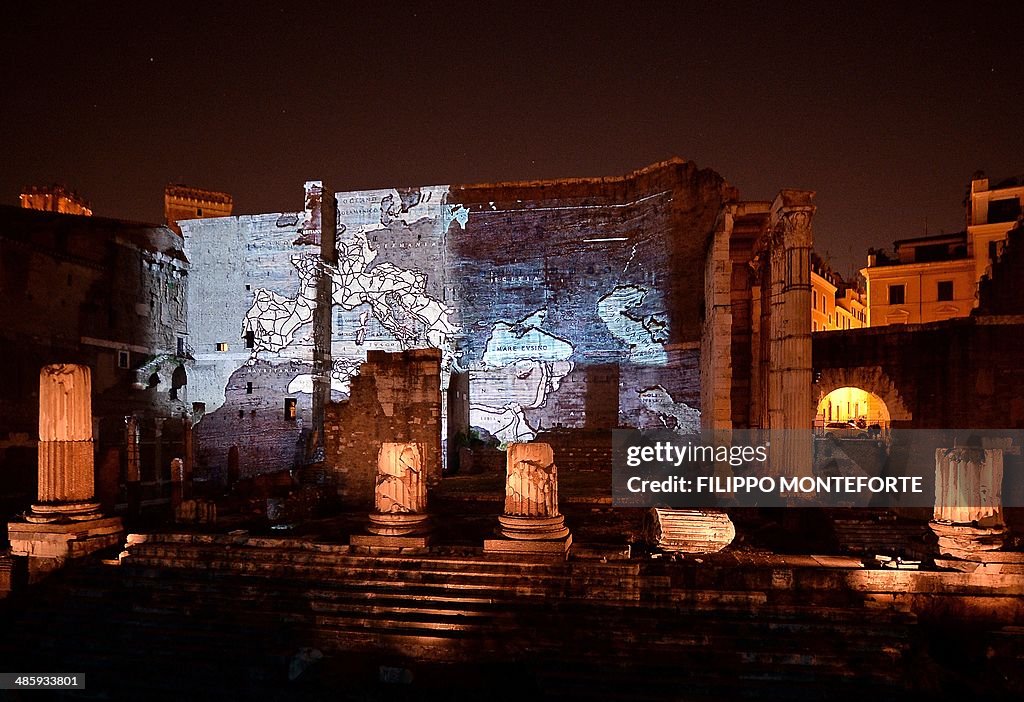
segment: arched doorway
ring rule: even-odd
[[[879,438],[887,435],[891,424],[891,416],[884,400],[877,394],[855,386],[842,386],[832,390],[821,397],[816,408],[814,426],[816,435],[831,434],[839,438]],[[843,425],[850,427],[845,429]]]

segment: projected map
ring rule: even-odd
[[[624,180],[611,186],[590,182],[546,192],[541,185],[522,198],[511,186],[423,187],[337,193],[337,263],[322,261],[317,238],[308,234],[309,212],[211,220],[190,227],[190,253],[203,261],[203,276],[236,276],[230,250],[202,250],[202,243],[215,240],[228,249],[244,247],[245,300],[224,307],[238,311],[236,333],[228,334],[214,317],[197,325],[212,339],[245,337],[245,357],[211,355],[197,383],[212,388],[206,410],[244,405],[247,383],[256,382],[266,392],[300,397],[299,407],[308,407],[313,390],[314,320],[320,275],[331,281],[331,395],[342,402],[368,351],[436,347],[442,351],[442,385],[447,386],[452,373],[468,373],[470,426],[502,442],[532,440],[541,430],[658,426],[691,431],[699,426],[698,291],[702,289],[699,252],[705,234],[680,239],[679,230],[705,232],[710,225],[702,211],[677,214],[680,192],[694,202],[713,199],[689,182],[637,189]],[[230,424],[219,430],[228,441]],[[684,258],[680,242],[692,247]],[[217,280],[203,283],[216,291]],[[717,199],[706,210],[717,212]],[[681,264],[694,270],[680,274]]]

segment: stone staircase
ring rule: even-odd
[[[84,672],[109,699],[456,699],[497,698],[667,700],[891,698],[908,686],[905,667],[919,646],[914,615],[876,607],[827,586],[802,592],[771,586],[775,573],[685,563],[512,560],[465,549],[426,555],[355,554],[346,546],[244,536],[163,534],[136,539],[118,565],[82,564],[4,602],[2,624],[10,635],[0,642],[0,653],[12,664]],[[302,649],[316,649],[323,657],[294,681],[287,674]],[[380,682],[408,674],[411,684]]]

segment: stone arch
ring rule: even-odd
[[[815,411],[825,396],[837,389],[845,387],[855,387],[875,395],[883,401],[890,416],[891,422],[910,422],[914,417],[903,398],[902,394],[890,377],[880,366],[858,366],[857,367],[827,368],[821,370],[815,383],[812,394]]]

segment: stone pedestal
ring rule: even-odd
[[[30,582],[61,566],[67,559],[83,556],[119,542],[122,532],[119,518],[103,518],[94,496],[93,428],[91,409],[91,378],[88,366],[59,364],[44,367],[40,373],[40,394],[38,461],[38,500],[25,516],[25,522],[9,522],[8,531],[12,556],[28,557]]]
[[[378,454],[374,501],[375,510],[369,516],[368,530],[371,535],[352,535],[350,545],[381,548],[421,548],[428,545],[429,518],[426,513],[427,491],[425,476],[423,472],[423,446],[417,443],[384,443]]]
[[[498,534],[504,538],[484,540],[484,552],[555,554],[565,557],[572,542],[571,535],[558,508],[557,471],[551,446],[544,443],[509,444],[507,452],[506,494],[504,514],[500,516]]]
[[[969,560],[981,552],[994,551],[1002,548],[1008,531],[1003,520],[1001,492],[1003,476],[1003,450],[967,447],[948,449],[937,449],[935,456],[935,498],[933,516],[929,526],[937,536],[940,555]]]
[[[733,524],[725,512],[713,510],[671,509],[652,508],[646,518],[644,526],[644,537],[648,544],[662,551],[691,554],[717,553],[734,540],[736,532]]]

